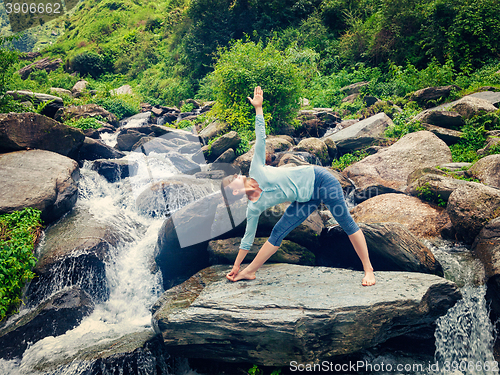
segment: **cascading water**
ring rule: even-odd
[[[95,219],[112,225],[132,238],[131,242],[122,242],[111,249],[109,259],[106,263],[106,275],[109,297],[103,302],[96,304],[93,312],[81,322],[79,326],[57,337],[47,337],[28,347],[21,360],[4,361],[0,359],[0,373],[12,375],[29,374],[84,374],[93,367],[93,361],[82,361],[94,347],[112,345],[114,341],[127,335],[134,336],[152,334],[150,306],[154,303],[162,292],[161,272],[151,272],[154,267],[154,251],[158,236],[164,217],[152,218],[138,214],[135,208],[135,199],[139,191],[159,179],[170,177],[177,173],[175,167],[168,163],[159,164],[156,160],[140,167],[136,175],[115,183],[109,183],[101,176],[89,168],[90,164],[86,164],[81,171],[82,177],[79,183],[79,197],[76,208],[86,208]],[[183,194],[182,203],[174,198],[170,205],[176,209],[183,205],[212,192],[211,186],[204,188],[196,187],[188,194]],[[137,153],[130,153],[131,161],[144,162],[144,155]],[[142,369],[144,374],[150,374],[148,361],[146,359]],[[65,287],[63,282],[59,288],[52,286],[51,293],[55,293]],[[152,159],[159,157],[152,154]],[[154,176],[150,173],[153,167]],[[59,279],[64,280],[64,274]]]
[[[435,334],[435,344],[436,348],[434,358],[415,355],[386,354],[375,356],[368,355],[365,359],[375,371],[365,372],[371,374],[439,375],[437,374],[468,375],[484,374],[493,375],[499,373],[498,365],[495,361],[493,354],[493,347],[495,335],[494,328],[489,318],[489,312],[485,297],[486,289],[484,282],[484,268],[480,261],[474,258],[465,246],[448,241],[444,241],[434,244],[427,241],[426,244],[443,267],[446,278],[453,281],[459,286],[463,299],[458,301],[446,314],[437,320]],[[395,371],[399,367],[403,371]],[[389,368],[393,371],[383,371]]]

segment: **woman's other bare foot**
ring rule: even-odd
[[[366,271],[365,274],[364,278],[362,280],[362,285],[365,286],[371,286],[375,284],[376,283],[374,273],[371,271]]]
[[[241,280],[252,280],[256,278],[255,272],[246,271],[248,270],[246,269],[245,269],[241,271],[236,275],[232,277],[226,277],[230,280],[234,282]]]

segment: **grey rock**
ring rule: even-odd
[[[64,88],[59,88],[51,87],[49,92],[60,95],[62,94],[70,96],[72,96],[72,92],[70,90],[62,89]]]
[[[369,85],[369,82],[365,81],[361,82],[358,82],[341,88],[340,91],[346,95],[350,95],[356,93],[360,93],[361,89]]]
[[[409,99],[416,101],[419,105],[427,106],[428,102],[438,100],[449,96],[452,90],[460,90],[460,87],[453,85],[449,85],[451,86],[430,87],[415,91]]]
[[[224,129],[227,125],[226,124],[219,121],[214,121],[208,125],[199,132],[199,136],[202,138],[204,143],[207,144],[209,140],[223,133]]]
[[[179,172],[183,174],[187,174],[191,175],[201,171],[201,166],[191,160],[188,157],[177,152],[172,151],[165,154],[165,158],[171,161],[173,165]]]
[[[471,245],[475,238],[483,227],[491,220],[500,216],[500,190],[477,183],[473,182],[468,182],[453,191],[448,201],[447,209],[453,225],[457,233],[458,238]]]
[[[231,163],[236,159],[236,155],[233,149],[234,148],[229,148],[216,159],[215,159],[214,163]]]
[[[113,96],[120,95],[125,95],[123,94],[129,95],[133,95],[133,91],[131,86],[127,84],[128,85],[123,85],[116,89],[110,90],[110,94]]]
[[[71,91],[72,91],[73,95],[76,97],[80,96],[86,89],[88,82],[84,80],[78,80],[80,81],[76,82]]]
[[[91,117],[100,116],[106,120],[110,124],[116,127],[119,123],[117,117],[113,114],[105,109],[95,104],[86,104],[84,105],[67,107],[61,108],[56,112],[54,118],[58,121],[77,120],[81,118],[86,118]]]
[[[468,96],[486,100],[487,100],[497,108],[499,108],[500,106],[500,92],[484,91],[483,92],[479,92],[472,94]]]
[[[378,194],[390,192],[402,192],[406,189],[408,176],[416,169],[444,164],[452,161],[450,149],[445,143],[429,131],[421,131],[414,133],[407,134],[394,144],[371,155],[345,169],[342,173],[352,180],[357,188],[358,201]]]
[[[27,347],[48,336],[58,336],[75,327],[80,323],[83,318],[92,312],[94,305],[89,295],[78,287],[72,287],[72,288],[59,292],[30,311],[26,315],[21,315],[0,328],[0,358],[7,359],[21,358]]]
[[[430,109],[422,112],[415,116],[413,120],[423,123],[429,124],[449,129],[461,129],[465,124],[464,120],[460,114],[456,112],[446,111],[442,111]]]
[[[23,80],[27,79],[33,70],[44,70],[48,73],[57,69],[63,63],[62,59],[58,58],[54,59],[48,58],[44,58],[40,60],[21,68],[18,72]]]
[[[425,203],[421,199],[403,194],[391,194],[389,193],[376,196],[365,201],[356,206],[351,212],[352,217],[357,223],[360,222],[367,224],[382,223],[397,223],[403,225],[413,234],[419,238],[429,238],[438,237],[444,227],[451,223],[448,215],[445,209]]]
[[[434,203],[438,203],[439,199],[445,202],[449,200],[450,195],[457,189],[467,183],[467,181],[458,179],[448,176],[445,174],[440,174],[433,170],[431,173],[426,173],[410,182],[405,192],[413,196],[418,196],[423,193],[418,189],[424,188],[433,194],[434,198]]]
[[[146,127],[150,126],[151,112],[148,111],[146,112],[139,113],[129,117],[122,119],[119,123],[120,129],[130,129]]]
[[[50,151],[66,156],[74,157],[83,143],[85,136],[81,130],[64,125],[52,119],[35,113],[11,113],[7,114],[0,114],[0,152],[4,153],[14,151],[30,149],[38,149]]]
[[[428,124],[425,123],[421,125],[427,130],[431,132],[446,143],[448,145],[452,145],[457,143],[460,141],[463,134],[461,131],[454,130]]]
[[[348,153],[385,140],[384,133],[388,126],[393,124],[392,120],[384,113],[380,113],[375,115],[354,124],[333,134],[325,137],[334,141],[337,147],[338,151],[342,154]]]
[[[307,138],[300,141],[298,145],[292,148],[292,151],[304,151],[316,156],[321,161],[322,165],[331,165],[332,160],[330,156],[328,147],[323,140],[316,138]]]
[[[119,134],[117,137],[117,141],[116,148],[121,151],[131,151],[134,149],[134,145],[138,143],[141,138],[146,137],[146,134],[140,132],[135,130],[130,129],[123,133]]]
[[[73,160],[61,155],[52,152],[39,150],[32,150],[28,151],[19,151],[0,155],[0,214],[8,213],[28,207],[36,208],[42,211],[41,217],[44,222],[48,223],[56,220],[72,209],[77,199],[78,193],[78,182],[80,175],[77,163]]]
[[[500,154],[493,154],[495,155],[490,155],[478,160],[476,163],[474,163],[467,173],[473,176],[478,179],[484,184],[496,188],[500,188]]]
[[[105,178],[109,182],[116,182],[123,179],[135,174],[137,172],[138,166],[137,162],[131,163],[126,159],[116,159],[112,160],[104,159],[99,159],[94,161],[92,165],[92,170],[96,171]]]
[[[459,100],[451,106],[451,110],[456,112],[460,114],[464,119],[469,119],[477,115],[484,113],[497,111],[497,108],[487,100],[475,97],[468,96]]]
[[[86,136],[83,144],[80,149],[78,155],[78,160],[81,161],[85,160],[110,159],[119,159],[125,157],[124,153],[114,148],[107,145],[101,141],[97,140],[87,137]]]
[[[53,118],[58,110],[64,106],[62,98],[56,96],[40,93],[36,93],[29,91],[7,91],[6,94],[12,96],[16,100],[22,102],[28,102],[32,103],[35,107],[42,103],[46,103],[44,107],[41,112],[42,115]]]
[[[227,150],[231,148],[236,149],[241,141],[240,137],[236,131],[231,131],[223,135],[218,138],[211,144],[210,149],[209,158],[208,160],[212,161],[221,155]]]
[[[260,365],[280,366],[291,361],[302,363],[318,362],[322,359],[354,353],[381,343],[387,340],[424,327],[429,327],[462,297],[455,284],[436,276],[416,273],[378,272],[376,285],[369,288],[360,285],[361,273],[355,271],[284,264],[270,264],[260,268],[256,281],[232,283],[226,280],[225,275],[230,270],[230,266],[213,266],[200,272],[184,283],[166,292],[153,307],[153,320],[156,331],[162,334],[167,350],[173,355],[180,355],[192,358],[205,358],[228,362],[248,362]],[[325,285],[335,286],[328,289]]]
[[[306,248],[288,240],[283,240],[279,248],[267,261],[267,263],[284,263],[306,265],[314,265],[315,255]],[[211,265],[222,264],[233,264],[239,252],[239,247],[241,240],[240,236],[235,238],[223,239],[210,241],[208,245],[209,260]],[[247,263],[251,262],[268,238],[255,238],[254,242],[243,261]]]

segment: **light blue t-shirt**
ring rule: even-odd
[[[313,192],[315,176],[314,170],[312,165],[293,167],[287,167],[279,168],[265,165],[266,154],[265,141],[266,136],[265,129],[265,122],[262,115],[257,115],[255,121],[255,126],[256,140],[254,153],[249,172],[250,177],[257,181],[262,192],[256,203],[249,200],[246,213],[247,221],[245,234],[241,241],[240,249],[249,250],[254,240],[260,214],[267,209],[280,203],[297,201],[302,202],[306,202],[310,200]]]

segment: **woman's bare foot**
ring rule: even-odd
[[[228,277],[228,279],[234,282],[241,280],[252,280],[256,278],[255,272],[251,272],[246,270],[248,269],[244,269],[241,271],[236,275],[232,277]]]
[[[374,273],[371,271],[366,271],[365,274],[364,278],[362,280],[362,285],[365,286],[371,286],[375,284],[376,283]]]

